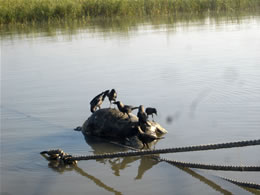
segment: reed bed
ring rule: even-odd
[[[260,6],[260,0],[0,0],[0,24],[19,23],[43,22],[49,21],[83,19],[101,17],[105,18],[122,17],[140,17],[168,15],[177,15],[182,13],[199,14],[207,12],[227,12],[250,11],[258,11]]]

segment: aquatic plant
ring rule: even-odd
[[[182,13],[201,14],[207,12],[220,12],[255,11],[259,10],[260,4],[260,0],[0,0],[0,24],[37,22],[57,20],[61,20],[65,19],[67,20],[82,19],[98,17],[102,17],[106,18],[111,17],[119,17],[130,16],[140,17],[162,15],[177,15]]]

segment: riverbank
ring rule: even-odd
[[[50,0],[0,0],[0,24],[21,23],[46,22],[64,20],[87,19],[99,17],[109,18],[116,17],[140,17],[166,15],[176,15],[184,13],[188,13],[197,15],[209,12],[222,12],[257,11],[260,7],[260,0],[58,0],[54,1]]]

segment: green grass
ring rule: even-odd
[[[177,15],[182,13],[201,14],[208,12],[224,12],[253,11],[258,11],[260,6],[260,0],[0,0],[0,24],[19,23],[45,22],[62,20],[89,19],[99,17],[109,18],[118,17],[141,17],[166,15]]]

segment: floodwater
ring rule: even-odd
[[[59,27],[53,30],[46,28],[21,32],[1,29],[1,195],[60,194],[252,194],[260,192],[238,186],[222,179],[222,177],[248,182],[260,183],[260,172],[230,172],[193,169],[184,169],[162,162],[157,162],[147,157],[138,157],[84,161],[80,161],[76,167],[56,168],[39,154],[43,150],[59,148],[73,155],[93,154],[126,150],[116,145],[103,141],[86,138],[79,132],[73,131],[75,127],[79,126],[90,116],[89,103],[94,96],[107,89],[116,88],[119,100],[126,104],[157,107],[158,113],[155,120],[168,130],[168,134],[156,144],[154,148],[163,148],[256,139],[260,137],[260,16],[244,16],[233,18],[216,18],[208,17],[188,22],[184,21],[168,23],[156,23],[145,22],[120,28],[98,27],[93,24],[77,28]],[[188,162],[227,165],[251,165],[260,166],[260,146],[162,155],[161,157]],[[102,107],[109,107],[107,100]]]

